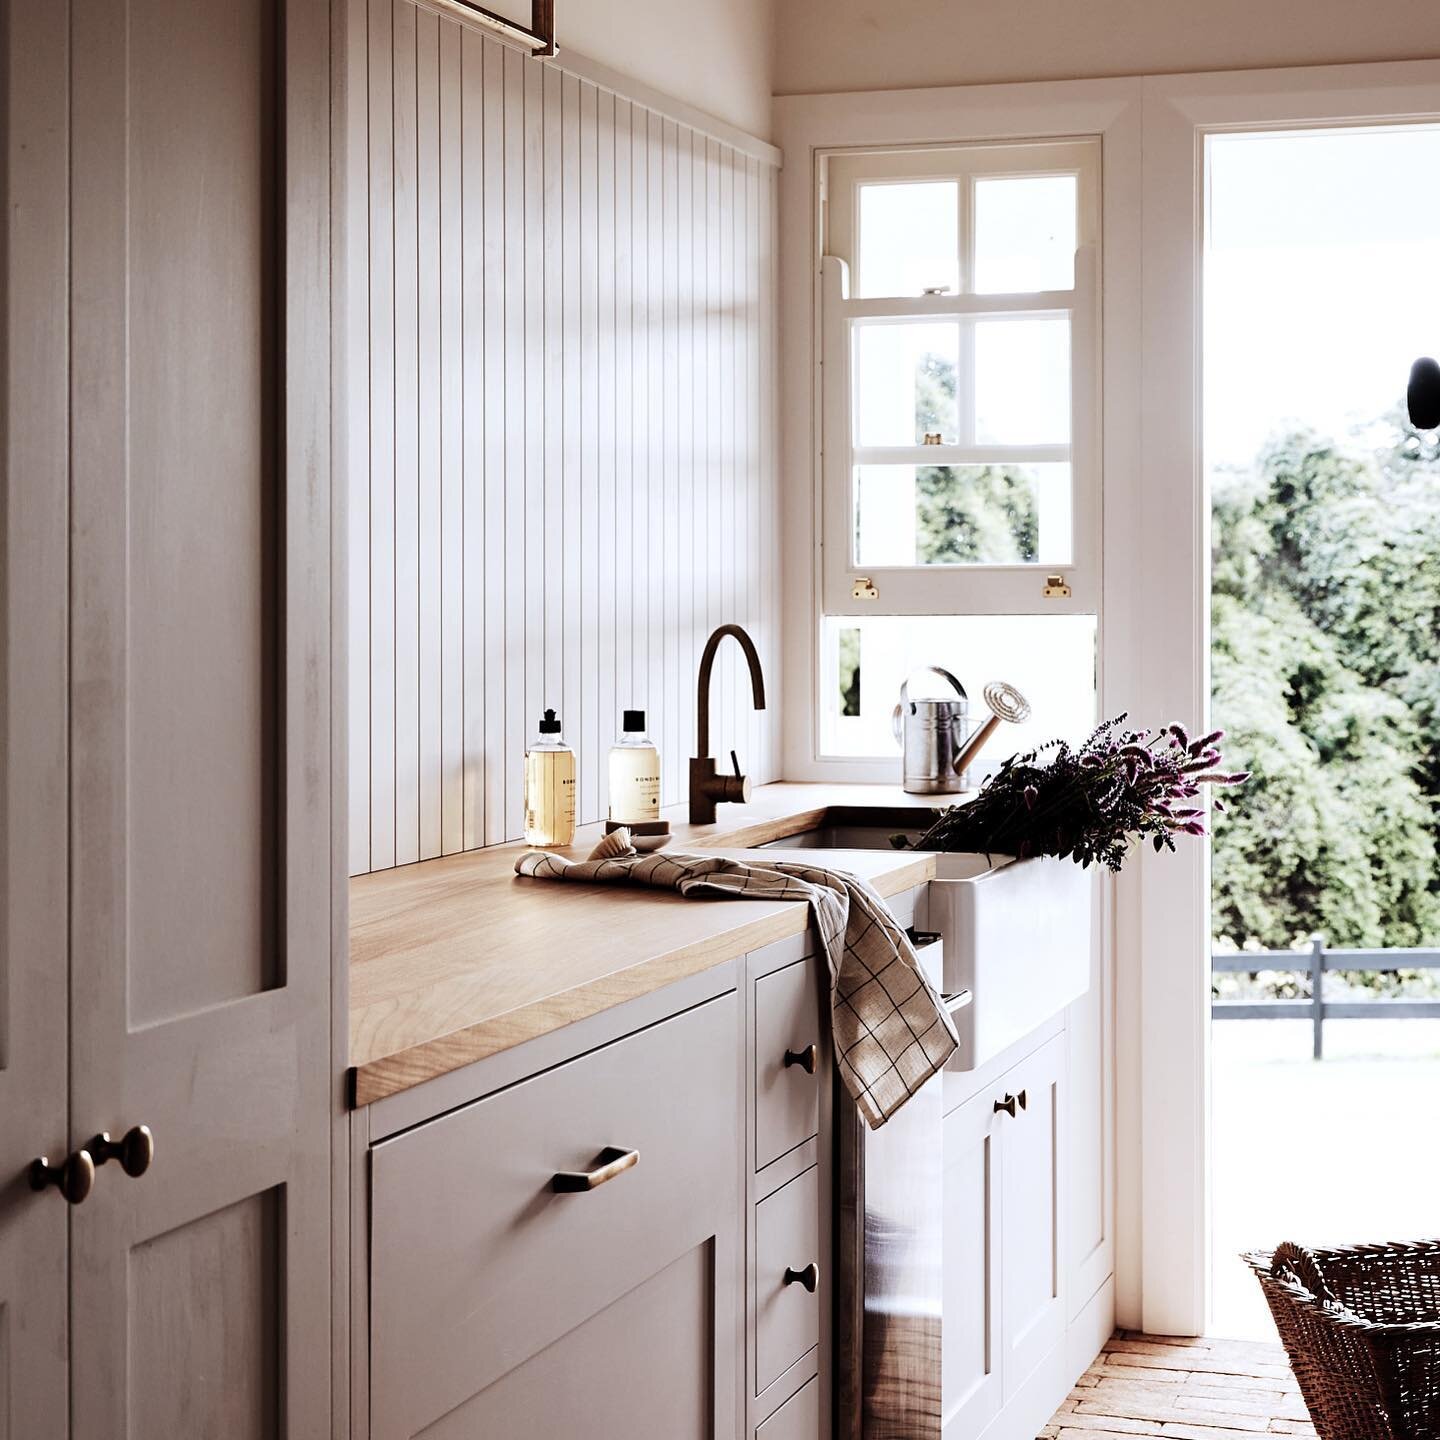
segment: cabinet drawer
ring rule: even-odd
[[[697,1247],[704,1246],[708,1265],[733,1264],[738,1193],[736,1076],[737,1000],[733,992],[375,1146],[372,1153],[371,1334],[372,1415],[376,1440],[415,1434]],[[556,1172],[592,1171],[606,1146],[638,1151],[638,1161],[590,1191],[556,1193]],[[713,1287],[733,1284],[732,1273],[712,1276]]]
[[[755,1430],[756,1440],[819,1440],[820,1420],[820,1382],[816,1376]]]
[[[799,962],[759,978],[754,984],[755,1080],[755,1168],[759,1170],[816,1134],[818,1129],[820,1025],[818,984],[815,967],[823,963],[819,959]]]
[[[795,1275],[812,1265],[820,1267],[818,1171],[814,1166],[756,1205],[755,1242],[756,1269],[755,1290],[756,1395],[761,1393],[792,1364],[819,1342],[820,1287],[811,1292]]]

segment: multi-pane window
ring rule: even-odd
[[[823,163],[822,354],[825,612],[898,614],[1094,612],[1098,591],[1097,336],[1098,143],[1079,142],[990,145],[831,155]]]

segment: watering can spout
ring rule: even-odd
[[[991,714],[979,728],[975,730],[961,747],[954,761],[954,769],[958,776],[965,772],[1002,721],[1009,723],[1021,723],[1030,717],[1031,705],[1016,688],[1006,682],[990,682],[984,687],[983,696]]]

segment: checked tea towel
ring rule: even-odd
[[[910,942],[873,889],[852,874],[794,861],[736,859],[694,854],[638,854],[629,844],[628,833],[617,829],[583,862],[540,851],[527,851],[516,860],[516,872],[521,876],[582,882],[619,882],[673,889],[685,894],[806,902],[829,963],[833,1046],[843,1082],[871,1129],[879,1127],[940,1069],[959,1046],[955,1030],[939,998],[921,970]]]

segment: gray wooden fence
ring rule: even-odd
[[[1372,1019],[1440,1018],[1440,1000],[1417,1000],[1382,998],[1365,1001],[1326,1001],[1323,997],[1323,974],[1328,971],[1368,971],[1391,972],[1408,969],[1440,969],[1440,949],[1327,949],[1323,936],[1316,935],[1306,950],[1282,951],[1252,951],[1211,955],[1212,973],[1248,973],[1260,971],[1290,971],[1309,974],[1311,996],[1291,1000],[1253,1001],[1212,1000],[1212,1018],[1219,1020],[1310,1018],[1313,1029],[1313,1053],[1316,1060],[1323,1058],[1323,1023],[1328,1019],[1368,1018]]]

